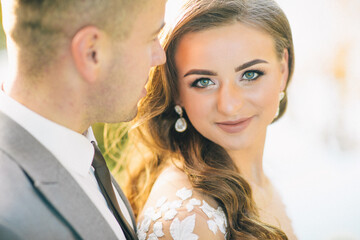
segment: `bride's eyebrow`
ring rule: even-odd
[[[243,64],[235,68],[235,72],[239,72],[240,71],[256,64],[263,63],[268,63],[267,61],[260,59],[257,59],[250,61]]]
[[[189,71],[183,76],[185,77],[191,75],[204,75],[213,76],[217,76],[217,73],[209,70],[199,69],[193,69]]]

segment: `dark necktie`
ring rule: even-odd
[[[95,170],[95,176],[100,187],[100,189],[110,209],[121,227],[126,238],[131,240],[134,239],[138,239],[135,233],[123,215],[118,204],[112,185],[111,180],[110,173],[108,169],[104,158],[100,150],[97,146],[95,142],[92,142],[93,146],[94,146],[95,152],[94,158],[92,164]]]

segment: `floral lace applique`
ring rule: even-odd
[[[191,190],[184,187],[176,192],[176,196],[181,200],[170,201],[165,197],[159,198],[155,207],[150,207],[145,210],[143,216],[143,220],[138,225],[138,236],[139,240],[156,240],[164,236],[163,227],[163,222],[159,221],[172,221],[169,230],[171,237],[175,240],[196,240],[200,237],[193,233],[195,226],[196,218],[196,214],[189,215],[185,219],[181,220],[177,217],[178,209],[184,205],[188,213],[194,210],[195,206],[198,206],[205,214],[209,219],[207,222],[209,230],[215,234],[216,234],[218,230],[226,237],[226,232],[227,224],[226,217],[220,206],[216,209],[212,207],[204,200],[201,201],[195,198],[191,198],[193,194]]]
[[[187,217],[182,221],[181,221],[177,218],[174,219],[174,220],[170,226],[170,233],[174,240],[195,240],[199,239],[197,235],[193,233],[195,226],[195,214],[192,215]]]

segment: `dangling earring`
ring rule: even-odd
[[[178,112],[179,117],[176,122],[175,125],[175,130],[178,132],[183,132],[187,129],[187,125],[186,121],[183,117],[183,110],[181,106],[179,105],[175,105],[175,110],[177,114]]]
[[[279,102],[281,102],[285,96],[285,92],[283,90],[281,93],[280,91],[279,98]],[[275,119],[279,116],[280,110],[280,103],[279,106],[275,115]]]

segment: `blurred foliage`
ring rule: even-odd
[[[0,19],[1,23],[0,36],[0,50],[6,48],[6,41],[4,31],[2,25],[2,11],[1,11],[0,12]],[[0,10],[1,10],[1,4],[0,2]]]
[[[97,124],[93,124],[92,127],[93,131],[99,146],[102,151],[104,151],[104,132],[103,134],[104,128],[104,124],[102,123],[95,123]]]
[[[95,123],[97,124],[93,124],[92,127],[93,131],[99,147],[103,154],[105,152],[104,139],[104,123]],[[114,166],[114,161],[111,159],[106,155],[104,155],[109,167],[110,166],[112,169]]]
[[[128,138],[127,134],[129,125],[126,123],[108,124],[100,123],[92,124],[92,128],[96,139],[97,139],[98,145],[102,152],[109,168],[111,171],[118,173],[122,171],[125,163],[121,163],[121,154],[127,142]]]

